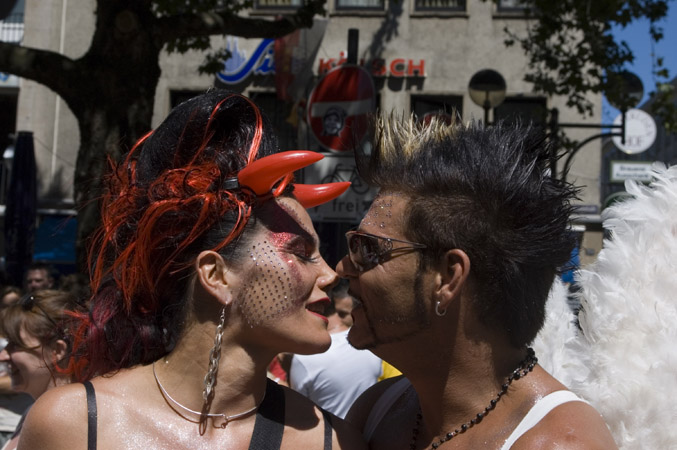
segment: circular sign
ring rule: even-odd
[[[643,152],[650,148],[655,141],[657,133],[656,125],[651,115],[642,110],[636,109],[630,109],[625,114],[625,143],[621,143],[621,136],[614,136],[612,140],[615,146],[622,151],[628,154],[635,154]],[[618,126],[622,125],[622,114],[619,114],[614,121],[614,125]]]
[[[372,77],[364,68],[354,65],[348,65],[335,68],[322,77],[311,93],[309,99],[307,109],[307,120],[315,137],[324,148],[339,152],[351,151],[361,143],[367,132],[369,114],[375,110],[375,89]]]

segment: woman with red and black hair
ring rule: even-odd
[[[90,253],[93,295],[89,315],[83,316],[75,336],[72,370],[83,383],[58,388],[43,395],[28,415],[19,445],[21,449],[118,449],[123,448],[170,449],[234,449],[363,448],[361,438],[349,427],[290,390],[279,386],[265,377],[268,364],[279,352],[312,353],[325,351],[331,343],[322,310],[329,301],[326,291],[338,280],[320,255],[318,237],[305,209],[335,198],[347,188],[347,184],[292,185],[292,172],[319,160],[322,155],[304,151],[280,152],[270,125],[257,107],[245,96],[214,90],[179,105],[157,129],[142,139],[109,176],[102,212],[102,225]]]

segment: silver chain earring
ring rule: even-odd
[[[221,344],[225,323],[225,305],[221,311],[220,320],[216,330],[214,345],[210,353],[209,367],[207,373],[204,378],[204,383],[203,398],[205,403],[208,403],[212,394],[221,355]]]
[[[437,316],[442,317],[446,315],[447,310],[446,309],[442,309],[440,312],[440,301],[437,301],[435,307],[435,312]]]

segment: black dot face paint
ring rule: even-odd
[[[266,230],[263,239],[253,243],[249,252],[249,257],[253,263],[252,267],[245,272],[246,280],[243,289],[237,299],[237,304],[243,316],[251,328],[267,321],[281,318],[292,314],[303,306],[315,283],[315,278],[302,268],[313,249],[312,235],[300,224],[300,220],[294,211],[281,205],[274,211],[271,223],[276,225],[273,230]]]

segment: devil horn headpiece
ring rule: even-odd
[[[321,160],[324,156],[316,152],[298,150],[282,152],[267,156],[253,162],[239,172],[237,179],[239,186],[248,188],[260,198],[270,194],[278,196],[279,190],[273,193],[272,190],[281,179],[288,177],[295,171]],[[329,201],[339,196],[349,188],[351,182],[338,182],[333,183],[314,185],[294,185],[294,195],[301,205],[307,209]]]

